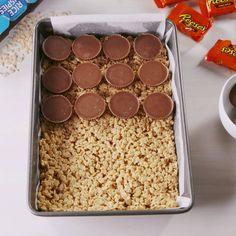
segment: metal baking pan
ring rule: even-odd
[[[42,20],[36,25],[33,46],[34,50],[33,57],[33,71],[32,94],[31,120],[29,150],[29,169],[28,192],[28,204],[32,213],[39,216],[89,216],[134,215],[143,215],[166,214],[174,214],[188,212],[192,207],[194,199],[193,198],[193,193],[192,178],[189,154],[189,149],[187,129],[186,114],[184,102],[184,98],[183,83],[181,74],[176,27],[169,21],[166,21],[166,30],[171,28],[175,29],[171,33],[168,45],[174,57],[176,65],[175,75],[177,83],[176,86],[179,96],[181,124],[181,130],[183,137],[181,141],[183,144],[183,150],[182,154],[184,159],[184,167],[186,171],[186,177],[184,185],[187,190],[187,194],[184,195],[190,200],[188,206],[167,209],[153,210],[139,210],[107,211],[63,211],[59,212],[47,211],[40,211],[37,207],[37,193],[39,182],[39,151],[40,129],[40,89],[41,51],[41,46],[44,39],[53,33],[52,25],[50,19]]]

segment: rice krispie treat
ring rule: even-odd
[[[40,182],[37,199],[39,209],[45,211],[79,211],[102,210],[134,210],[170,208],[177,207],[176,199],[178,195],[178,170],[173,127],[174,122],[173,115],[163,120],[155,120],[147,117],[141,106],[135,117],[124,119],[117,118],[107,109],[101,118],[89,121],[80,118],[75,114],[66,122],[59,124],[50,123],[43,118],[41,120],[42,133],[40,141]],[[63,94],[74,104],[77,97],[87,92],[96,92],[109,102],[112,95],[121,91],[127,91],[135,94],[141,104],[149,94],[156,92],[163,92],[172,96],[170,73],[168,79],[161,85],[154,87],[146,86],[136,77],[133,83],[127,87],[122,89],[113,87],[106,82],[104,77],[99,85],[94,88],[84,90],[73,84],[71,88]],[[94,59],[88,60],[99,66],[103,74],[110,65],[117,63],[126,63],[131,67],[136,75],[139,68],[145,60],[136,55],[132,48],[128,57],[117,62],[106,58],[103,53]],[[42,66],[45,71],[50,65],[59,65],[72,73],[77,65],[84,62],[72,55],[68,59],[62,62],[52,62],[44,57]],[[163,46],[160,57],[156,59],[168,67],[169,63],[165,46]],[[43,88],[42,93],[43,99],[48,96],[48,92]],[[133,37],[127,37],[132,46]]]

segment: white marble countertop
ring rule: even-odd
[[[31,215],[27,205],[27,178],[29,118],[31,93],[31,56],[27,57],[21,66],[20,71],[0,81],[0,106],[1,110],[0,137],[0,234],[5,236],[12,235],[32,235],[36,236],[49,235],[81,235],[86,236],[99,235],[103,236],[118,235],[140,236],[147,235],[183,235],[235,235],[236,229],[235,217],[236,213],[236,141],[229,136],[223,128],[219,120],[218,111],[218,101],[221,88],[226,80],[234,72],[210,63],[204,63],[202,60],[208,49],[214,44],[217,39],[229,39],[236,43],[236,13],[217,18],[212,28],[201,43],[197,43],[179,33],[180,53],[186,97],[193,175],[194,179],[195,201],[193,209],[186,214],[176,215],[113,217],[63,218],[42,218]],[[44,0],[37,10],[44,11],[70,11],[76,14],[93,14],[112,13],[116,14],[169,12],[170,8],[159,11],[151,0]]]

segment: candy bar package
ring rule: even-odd
[[[168,5],[169,5],[180,2],[185,1],[183,0],[155,0],[155,2],[158,7],[159,8],[163,8],[167,6]]]
[[[9,33],[10,29],[20,21],[24,16],[26,14],[30,11],[34,9],[41,1],[42,0],[0,0],[0,40],[2,40]]]
[[[236,12],[236,1],[234,0],[199,0],[199,6],[201,10],[202,14],[208,17],[212,17],[230,13]]]
[[[212,25],[212,20],[194,10],[194,9],[182,3],[178,3],[173,9],[170,13],[168,17],[171,21],[175,23],[178,29],[183,33],[187,35],[196,41],[200,41],[201,40]]]
[[[230,40],[218,40],[215,45],[211,48],[205,58],[207,61],[211,61],[217,64],[222,65],[231,69],[236,70],[236,46],[235,44],[234,46]]]

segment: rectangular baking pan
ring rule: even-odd
[[[29,168],[28,191],[28,204],[32,213],[39,216],[88,216],[135,215],[173,214],[188,212],[192,207],[194,199],[193,198],[193,193],[192,178],[189,154],[189,149],[187,129],[186,114],[184,100],[184,96],[183,85],[180,66],[176,27],[170,21],[166,21],[166,31],[171,27],[175,28],[174,29],[171,34],[168,45],[174,57],[176,64],[176,68],[175,73],[177,84],[176,83],[177,90],[180,96],[180,104],[181,130],[183,134],[183,147],[184,163],[186,172],[185,179],[185,188],[188,189],[188,197],[191,201],[187,207],[181,207],[168,209],[152,210],[144,210],[100,211],[62,211],[58,212],[48,211],[40,211],[37,207],[37,193],[39,182],[39,151],[40,129],[40,95],[41,85],[40,81],[41,49],[42,42],[45,38],[53,33],[52,25],[50,19],[46,19],[39,21],[35,28],[33,47],[34,50],[33,55],[33,71],[32,94],[31,119],[29,151]]]

